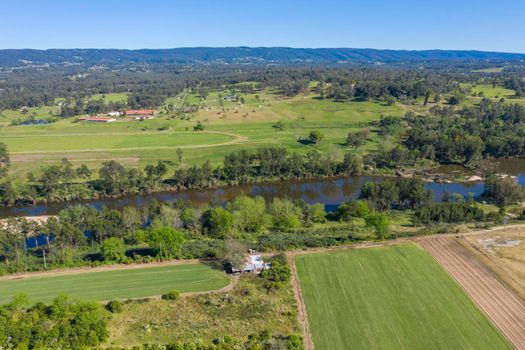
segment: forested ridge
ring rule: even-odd
[[[233,63],[242,61],[255,63],[266,62],[288,63],[309,62],[326,63],[351,62],[384,62],[448,60],[515,60],[525,58],[525,53],[509,53],[466,50],[391,50],[369,49],[339,48],[321,48],[315,49],[307,48],[271,47],[195,47],[193,48],[156,49],[127,50],[123,49],[55,49],[43,50],[21,49],[0,50],[0,66],[6,67],[33,64],[60,64],[69,63],[98,64],[122,64],[127,62],[152,64],[159,63],[213,63],[222,62]]]

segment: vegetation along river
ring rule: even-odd
[[[361,186],[368,181],[383,181],[385,177],[373,176],[350,176],[348,177],[299,180],[258,183],[208,189],[197,189],[172,192],[160,192],[143,195],[135,195],[116,198],[108,198],[67,202],[51,203],[34,206],[10,207],[0,208],[0,217],[50,215],[54,215],[64,208],[79,204],[90,205],[98,208],[105,207],[118,209],[127,206],[143,207],[148,205],[153,201],[167,201],[184,200],[199,204],[211,203],[220,204],[230,200],[241,194],[255,196],[259,195],[268,200],[274,197],[287,197],[304,200],[309,203],[323,203],[328,210],[333,210],[340,204],[358,196]],[[461,183],[441,183],[427,182],[426,187],[432,191],[434,200],[440,200],[443,192],[456,193],[463,195],[472,193],[477,197],[483,190],[483,182]],[[504,159],[499,161],[498,170],[503,173],[516,176],[519,183],[525,186],[525,159]],[[438,170],[443,173],[463,171],[461,167],[449,166],[443,166]]]

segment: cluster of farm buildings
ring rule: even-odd
[[[132,119],[141,121],[143,120],[154,119],[158,112],[157,110],[149,110],[143,109],[145,110],[130,110],[122,112],[120,111],[115,111],[109,112],[104,116],[88,116],[79,118],[79,120],[83,121],[104,123],[117,121],[120,117],[128,117]]]

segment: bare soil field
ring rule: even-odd
[[[421,244],[466,291],[480,308],[517,349],[525,349],[525,304],[522,299],[501,282],[491,271],[454,238],[448,237],[430,237],[419,240]]]
[[[508,227],[501,229],[475,235],[466,235],[466,246],[485,264],[525,300],[525,227]]]

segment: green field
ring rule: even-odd
[[[350,349],[511,349],[510,345],[448,274],[420,247],[414,244],[387,247],[359,249],[326,253],[300,255],[295,258],[302,292],[305,300],[309,324],[316,350]]]
[[[125,93],[109,93],[107,94],[96,94],[91,96],[92,101],[93,100],[99,100],[103,99],[105,103],[114,102],[127,102],[129,96]]]
[[[82,134],[59,134],[44,136],[38,136],[34,135],[29,138],[25,135],[15,136],[5,136],[0,138],[8,147],[12,153],[31,153],[48,152],[79,151],[89,152],[98,150],[141,149],[154,148],[152,149],[166,148],[189,147],[197,145],[201,146],[229,142],[234,138],[224,134],[194,133],[174,133],[160,132],[154,133],[140,132],[138,133],[104,133]]]
[[[141,167],[162,160],[176,160],[174,148],[184,148],[184,165],[201,164],[207,160],[211,161],[213,166],[220,164],[227,153],[242,150],[254,150],[262,146],[282,146],[294,152],[305,153],[313,149],[340,156],[350,148],[344,144],[348,132],[359,130],[369,122],[379,120],[381,116],[402,116],[407,109],[398,104],[389,106],[377,101],[361,102],[354,101],[343,103],[320,99],[314,94],[284,98],[270,88],[251,94],[241,94],[245,103],[224,100],[223,96],[230,94],[229,90],[211,91],[205,100],[188,91],[167,99],[166,104],[180,106],[197,104],[201,107],[197,112],[180,117],[171,116],[164,108],[156,119],[140,122],[125,119],[112,123],[100,123],[77,122],[75,118],[67,118],[51,124],[23,126],[10,126],[13,119],[22,115],[17,111],[4,111],[0,124],[0,142],[6,143],[12,156],[10,174],[12,180],[16,182],[30,171],[37,174],[43,164],[57,163],[64,156],[76,164],[84,163],[95,170],[107,159],[114,159],[128,166]],[[312,129],[320,129],[326,138],[318,145],[306,145],[300,142]],[[375,149],[378,144],[378,135],[373,133],[368,143],[356,151],[362,153]],[[44,107],[34,113],[50,115],[57,112],[58,107]],[[126,94],[105,94],[105,101],[125,99]],[[193,128],[199,121],[205,125],[205,132],[194,132]],[[278,129],[274,126],[280,121],[285,127]],[[90,98],[101,98],[101,95],[94,95]]]
[[[184,292],[192,292],[216,290],[228,285],[230,281],[227,275],[204,264],[190,264],[186,265],[178,265],[114,270],[45,276],[37,276],[21,279],[0,280],[0,303],[8,303],[17,293],[27,293],[30,302],[48,302],[54,299],[57,295],[65,294],[73,298],[101,301],[115,299],[135,298],[159,295],[174,289]]]

